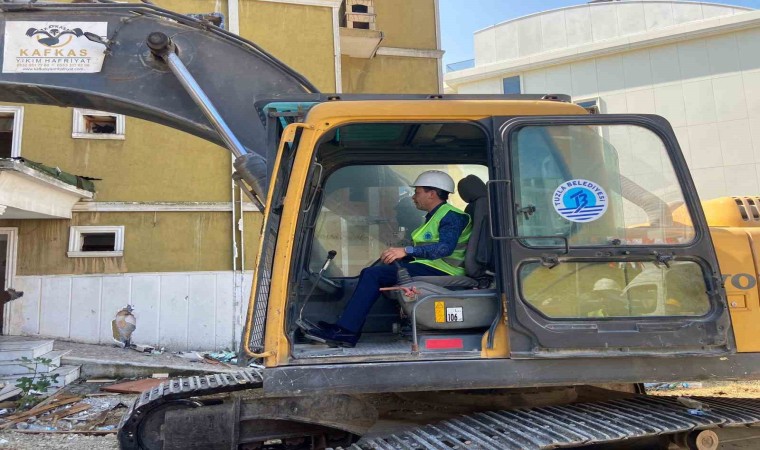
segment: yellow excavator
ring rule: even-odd
[[[760,400],[722,398],[678,398],[646,396],[644,382],[756,379],[760,374],[759,308],[756,252],[760,221],[760,198],[727,198],[701,204],[672,128],[665,119],[652,115],[590,115],[564,95],[450,96],[437,94],[402,96],[322,94],[298,74],[250,42],[206,22],[146,4],[52,4],[13,2],[0,4],[3,53],[0,100],[95,109],[131,115],[191,133],[228,148],[236,157],[234,178],[266,215],[239,357],[240,372],[174,379],[141,395],[122,420],[118,439],[123,449],[537,449],[567,447],[716,449],[719,428],[747,427],[760,423]],[[316,322],[335,322],[356,287],[360,270],[377,264],[382,248],[405,245],[424,218],[411,204],[411,181],[429,168],[447,171],[459,184],[451,203],[470,213],[473,228],[465,255],[465,276],[413,278],[399,268],[397,289],[386,290],[368,315],[359,344],[351,348],[314,344],[303,336]],[[28,27],[58,35],[66,31],[66,44],[30,40]],[[82,54],[58,56],[44,47],[74,43]]]

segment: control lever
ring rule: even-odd
[[[302,318],[305,307],[322,278],[323,274],[329,267],[332,261],[337,254],[336,250],[330,250],[322,267],[318,273],[317,280],[313,284],[309,292],[304,300],[299,312],[298,318],[295,324],[304,330],[318,328],[316,325]]]
[[[402,266],[398,261],[393,262],[397,268],[397,284],[404,284],[411,283],[412,279],[407,269]]]

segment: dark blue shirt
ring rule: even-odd
[[[424,259],[433,260],[443,258],[452,254],[456,248],[457,242],[470,220],[467,214],[460,214],[450,210],[441,220],[439,224],[439,242],[430,244],[413,247],[410,255],[418,259]],[[444,203],[443,202],[425,216],[425,224],[429,221],[436,212]]]

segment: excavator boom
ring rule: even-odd
[[[153,5],[128,3],[78,4],[0,3],[0,44],[3,48],[0,81],[0,101],[29,103],[100,110],[132,116],[181,130],[226,147],[230,143],[176,77],[167,61],[149,48],[147,39],[152,33],[169,37],[174,54],[206,97],[213,99],[219,117],[247,152],[251,154],[262,169],[245,178],[260,198],[264,197],[268,180],[265,164],[261,164],[266,157],[266,133],[254,105],[258,99],[319,92],[309,81],[253,43],[207,22],[169,11]]]

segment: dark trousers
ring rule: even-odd
[[[369,312],[380,295],[379,288],[397,285],[397,267],[393,265],[382,265],[366,268],[361,272],[357,286],[351,298],[347,304],[337,324],[344,329],[356,333],[360,333]],[[446,273],[423,264],[402,262],[401,265],[407,269],[410,276],[448,276]]]

